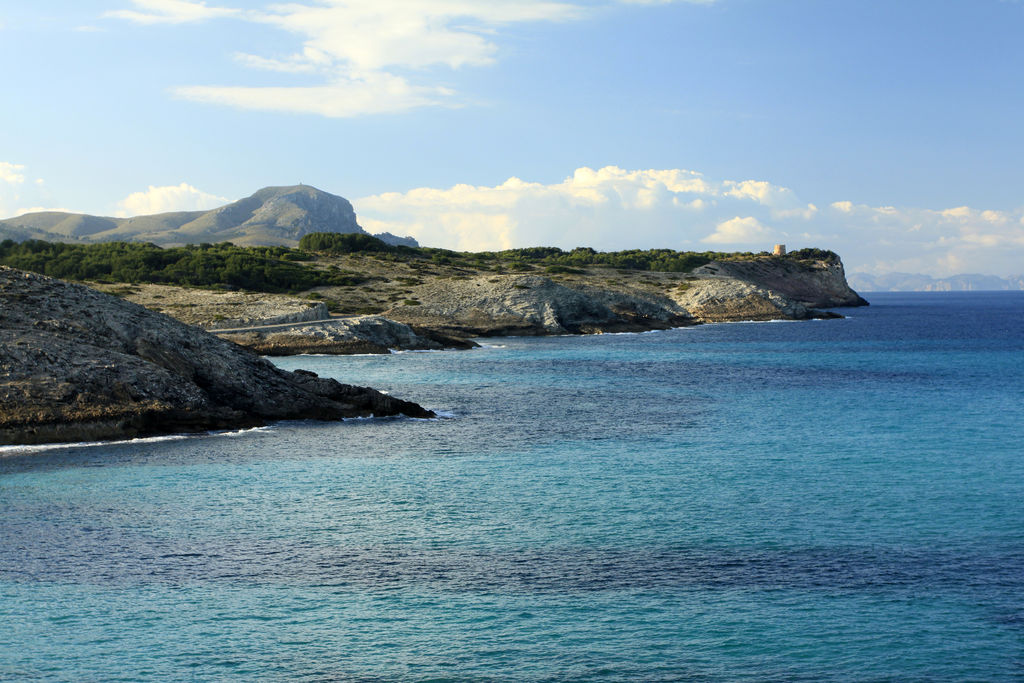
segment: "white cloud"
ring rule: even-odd
[[[989,210],[976,210],[966,206],[962,206],[944,210],[939,213],[943,218],[962,223],[986,223],[996,225],[1002,225],[1012,221],[1011,215],[1005,212]]]
[[[270,25],[297,37],[301,46],[292,54],[262,55],[247,51],[234,54],[235,61],[250,68],[296,74],[318,74],[323,82],[310,86],[241,86],[226,84],[196,84],[172,88],[172,92],[181,98],[248,109],[301,112],[331,117],[344,117],[391,112],[427,106],[460,104],[451,88],[439,86],[442,71],[494,64],[499,52],[498,40],[502,29],[513,24],[578,20],[593,15],[601,6],[656,3],[631,0],[606,0],[600,4],[552,0],[324,0],[263,5],[261,9],[242,10],[189,0],[130,0],[135,8],[108,12],[105,16],[146,24],[180,24],[225,17]],[[709,0],[655,0],[659,4],[676,1],[707,5]]]
[[[765,181],[746,180],[741,182],[729,181],[725,181],[724,185],[726,189],[725,193],[730,196],[754,199],[763,203],[770,203],[774,196],[784,194],[790,191],[785,188],[777,188]]]
[[[106,12],[103,16],[128,20],[136,23],[147,24],[178,24],[196,22],[223,17],[235,16],[240,14],[240,10],[236,9],[220,7],[210,7],[200,0],[195,1],[183,0],[130,0],[137,10],[115,10]]]
[[[940,212],[944,218],[957,219],[965,219],[970,217],[972,212],[970,208],[966,206],[963,206],[944,210]]]
[[[412,86],[405,79],[378,72],[361,79],[340,80],[327,85],[303,87],[227,87],[195,86],[175,88],[173,92],[180,98],[207,103],[227,105],[247,109],[317,114],[328,117],[341,118],[368,114],[396,112],[416,107],[441,104],[450,91],[439,88],[430,89]]]
[[[11,184],[19,184],[23,183],[25,178],[22,172],[26,166],[7,162],[0,162],[0,181]]]
[[[985,210],[980,212],[981,219],[990,223],[1000,225],[1010,222],[1012,219],[1009,214],[999,211]]]
[[[764,183],[762,192],[744,193],[735,191],[743,182],[709,180],[698,172],[682,169],[629,170],[612,166],[596,169],[581,167],[561,182],[546,185],[513,177],[494,187],[460,184],[446,189],[422,187],[403,193],[384,193],[355,201],[361,220],[373,230],[415,235],[423,244],[461,249],[494,249],[541,244],[565,247],[586,246],[607,249],[697,246],[700,240],[738,211],[761,210],[766,216],[776,209],[761,203],[762,199],[786,195],[803,207],[791,191]],[[770,231],[752,217],[742,233],[725,225],[717,234],[755,250],[766,249]]]
[[[347,66],[357,73],[397,67],[423,68],[438,65],[454,68],[491,63],[498,48],[488,35],[500,26],[523,22],[568,20],[584,14],[581,7],[570,3],[539,0],[434,0],[430,2],[418,2],[414,0],[375,0],[371,2],[351,2],[347,0],[325,0],[314,5],[292,4],[272,6],[257,19],[301,36],[304,46]]]
[[[133,193],[118,203],[118,216],[128,216],[145,215],[176,211],[189,211],[210,209],[228,203],[229,199],[204,192],[184,182],[176,186],[150,186],[146,191]]]
[[[234,58],[238,63],[250,68],[287,73],[312,73],[318,69],[315,59],[305,59],[295,56],[285,59],[274,59],[246,53],[235,53]]]
[[[854,269],[873,273],[898,272],[915,272],[938,276],[946,276],[966,272],[985,273],[1005,276],[1019,274],[1024,260],[1024,222],[1024,208],[1013,212],[977,209],[967,206],[939,209],[884,206],[876,207],[848,202],[838,202],[832,205],[843,215],[831,221],[837,235],[831,247],[848,257],[853,256]]]
[[[778,219],[800,218],[806,221],[810,221],[818,214],[819,210],[817,206],[813,204],[808,204],[804,207],[798,207],[786,209],[773,209],[772,216]]]
[[[763,242],[769,239],[773,233],[771,229],[765,226],[755,217],[741,217],[738,216],[718,224],[714,232],[701,240],[706,243],[724,245],[733,245],[748,244],[754,242]]]
[[[36,206],[34,207],[25,207],[15,210],[13,216],[19,216],[30,213],[51,212],[74,213],[70,209],[58,207],[50,207]]]

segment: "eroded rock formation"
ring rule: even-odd
[[[306,372],[285,372],[246,349],[138,305],[74,284],[0,266],[0,444],[129,438],[144,435],[248,427],[284,419],[336,420],[348,417],[402,415],[430,418],[433,414],[418,405],[370,389],[347,385]]]

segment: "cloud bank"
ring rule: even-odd
[[[495,250],[527,246],[592,247],[602,250],[669,248],[680,250],[763,251],[780,242],[792,249],[815,246],[840,252],[849,270],[878,275],[893,272],[924,273],[938,278],[969,272],[1007,277],[1024,273],[1024,206],[1010,211],[963,206],[940,208],[873,206],[848,200],[821,202],[822,208],[801,198],[795,190],[763,180],[716,179],[688,169],[627,169],[609,166],[598,169],[582,167],[557,183],[533,182],[513,177],[496,186],[460,184],[447,188],[420,187],[403,192],[387,192],[353,200],[361,225],[370,231],[415,236],[423,245],[465,250]],[[124,216],[216,208],[231,201],[183,182],[177,185],[148,187],[119,201],[116,215]],[[49,196],[26,198],[17,194],[26,188],[36,194],[43,182],[26,183],[26,166],[0,161],[0,217],[42,209]],[[13,210],[32,201],[34,209]]]
[[[15,164],[8,162],[0,162],[0,182],[11,184],[20,184],[24,182],[24,165]]]
[[[361,223],[370,230],[414,235],[422,244],[465,250],[488,250],[544,245],[563,247],[589,246],[604,250],[662,247],[685,250],[769,250],[774,243],[785,243],[791,248],[813,246],[834,249],[842,255],[849,268],[869,272],[922,272],[940,276],[973,271],[1008,276],[1024,270],[1024,210],[1006,212],[960,207],[941,209],[874,207],[846,201],[834,201],[823,209],[802,200],[793,190],[762,180],[714,180],[690,169],[628,170],[611,166],[599,169],[581,168],[559,183],[545,184],[512,178],[494,187],[460,184],[447,189],[426,187],[365,197],[354,201]]]
[[[441,84],[446,73],[468,67],[483,67],[495,62],[499,51],[498,40],[506,27],[531,22],[563,22],[583,19],[604,6],[683,3],[710,4],[714,0],[605,0],[601,2],[542,0],[362,0],[331,0],[269,4],[250,10],[213,6],[194,0],[130,0],[134,8],[107,12],[104,16],[140,24],[184,24],[226,18],[271,26],[295,36],[300,44],[292,54],[269,55],[246,51],[234,54],[236,62],[251,69],[320,77],[316,85],[276,86],[194,85],[176,87],[171,90],[179,98],[246,109],[299,112],[338,118],[393,112],[428,106],[461,106],[456,92]]]
[[[104,16],[123,19],[142,24],[178,24],[198,22],[216,18],[240,15],[240,10],[230,8],[208,7],[204,1],[178,0],[131,0],[136,10],[117,10],[106,12]]]
[[[208,210],[229,203],[229,199],[204,192],[184,182],[175,186],[149,186],[147,190],[133,193],[118,203],[118,216],[123,217],[153,214],[177,211],[189,211]]]
[[[16,215],[12,208],[15,202],[20,201],[19,188],[25,181],[25,165],[0,160],[0,218]]]

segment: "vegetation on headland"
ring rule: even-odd
[[[460,252],[438,248],[398,246],[389,245],[372,236],[359,234],[313,233],[303,237],[299,243],[299,250],[334,256],[361,253],[388,254],[394,259],[421,259],[444,265],[451,265],[486,270],[514,269],[518,266],[545,266],[548,273],[573,272],[567,269],[594,266],[633,270],[685,273],[715,260],[746,260],[772,256],[767,252],[681,252],[668,249],[630,250],[611,252],[601,252],[589,247],[578,247],[569,251],[554,247],[532,247],[499,251]],[[811,248],[793,251],[785,257],[800,260],[808,259],[835,260],[839,258],[834,252]]]
[[[631,250],[604,253],[585,246],[567,251],[554,247],[535,247],[489,252],[465,252],[423,247],[393,246],[366,234],[315,233],[304,236],[296,249],[284,247],[239,247],[228,242],[164,248],[148,243],[124,242],[73,244],[32,240],[18,243],[11,240],[0,241],[0,264],[70,280],[116,283],[149,283],[211,288],[231,288],[276,293],[305,291],[318,287],[354,287],[372,279],[366,275],[341,269],[330,261],[347,255],[401,263],[421,269],[434,266],[487,272],[537,272],[549,274],[574,274],[589,266],[622,270],[686,273],[714,260],[745,260],[770,257],[769,253],[681,252],[667,249]],[[834,252],[817,249],[804,249],[789,253],[785,258],[800,260],[837,260]]]
[[[183,247],[163,248],[147,243],[113,242],[82,245],[31,240],[19,243],[5,239],[0,245],[0,264],[64,279],[84,281],[168,284],[202,287],[228,287],[264,292],[297,292],[319,286],[360,284],[363,278],[334,269],[317,269],[299,262],[310,258],[296,250],[283,247],[238,247],[228,243],[190,245]]]
[[[300,250],[335,256],[362,253],[387,254],[396,259],[423,259],[437,264],[486,270],[515,270],[524,266],[546,266],[548,273],[573,272],[567,269],[589,266],[602,266],[623,269],[668,272],[688,272],[715,259],[753,257],[751,253],[731,254],[716,252],[678,252],[666,249],[630,250],[615,252],[599,252],[586,246],[567,251],[554,247],[532,247],[499,251],[461,252],[438,248],[397,246],[389,245],[371,236],[356,234],[314,233],[304,236],[299,243]]]

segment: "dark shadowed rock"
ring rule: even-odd
[[[255,426],[282,419],[336,420],[348,417],[401,415],[432,418],[431,411],[367,388],[346,385],[308,373],[292,373],[280,369],[250,351],[159,313],[79,285],[0,266],[0,444],[130,438],[135,436]]]

